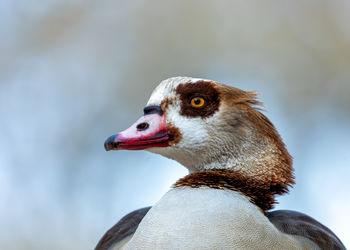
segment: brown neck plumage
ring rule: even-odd
[[[233,190],[241,193],[248,197],[253,203],[264,211],[270,210],[276,202],[274,196],[277,194],[282,194],[288,192],[289,183],[285,185],[271,180],[268,182],[262,182],[261,179],[257,180],[257,179],[247,177],[238,172],[229,170],[215,169],[217,170],[202,171],[190,174],[178,180],[172,187],[189,187],[193,188],[206,187],[217,189],[224,189]]]

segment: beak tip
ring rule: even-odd
[[[105,141],[104,146],[105,150],[108,151],[113,150],[117,150],[118,148],[118,142],[115,141],[118,135],[115,135],[111,136]]]
[[[107,142],[105,142],[104,145],[104,147],[106,151],[110,151],[110,150],[109,146]]]

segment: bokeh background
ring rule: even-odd
[[[267,115],[277,127],[294,159],[297,183],[290,194],[279,198],[278,209],[292,209],[307,213],[329,227],[350,247],[350,180],[350,145],[350,2],[334,0],[286,1],[234,1],[230,0],[214,1],[201,0],[153,1],[137,0],[133,1],[109,0],[90,1],[40,0],[1,0],[0,5],[0,215],[0,249],[92,249],[104,232],[131,210],[156,203],[175,180],[187,173],[185,169],[175,162],[147,152],[104,152],[103,143],[107,137],[131,125],[142,113],[142,109],[153,89],[161,80],[174,76],[191,76],[211,79],[244,89],[258,91],[267,111]]]

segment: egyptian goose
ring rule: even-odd
[[[95,250],[110,249],[296,249],[346,249],[337,236],[326,227],[310,217],[299,212],[284,210],[269,212],[275,202],[275,195],[285,194],[294,182],[292,160],[280,136],[268,118],[259,111],[260,103],[253,92],[248,92],[209,80],[186,77],[175,77],[163,81],[153,92],[144,110],[144,115],[129,128],[119,134],[109,137],[105,143],[105,150],[145,150],[165,156],[179,162],[189,170],[189,175],[177,181],[167,193],[154,206],[137,210],[125,216],[104,235]]]

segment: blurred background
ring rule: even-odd
[[[0,4],[0,206],[0,249],[92,249],[104,233],[124,215],[132,210],[154,204],[178,178],[186,174],[186,170],[175,162],[147,152],[105,152],[103,145],[106,138],[132,124],[139,116],[153,89],[161,80],[174,76],[191,76],[211,79],[244,89],[258,91],[267,111],[267,115],[276,126],[294,158],[297,184],[289,194],[279,198],[277,209],[293,209],[306,213],[332,229],[346,245],[350,248],[350,201],[349,197],[350,189],[350,145],[350,1],[301,1],[209,1],[205,0],[151,1],[140,0],[128,1],[2,0]]]

